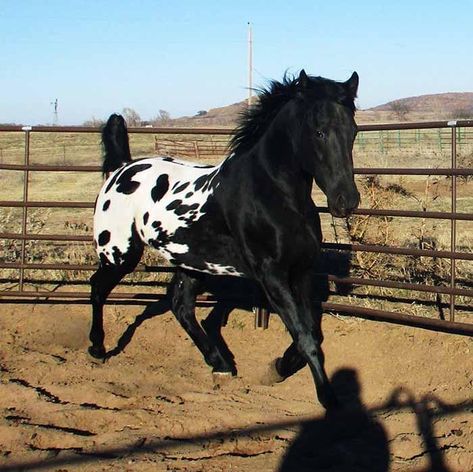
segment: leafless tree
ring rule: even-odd
[[[124,107],[122,111],[122,114],[127,124],[127,126],[132,127],[136,127],[141,125],[141,120],[142,122],[140,115],[133,109],[128,107]]]
[[[160,109],[155,117],[150,120],[155,126],[162,126],[168,124],[171,119],[171,116],[169,112],[165,110]]]
[[[105,121],[101,119],[98,119],[94,117],[92,117],[92,118],[83,122],[83,126],[99,128],[104,125]]]
[[[465,119],[469,119],[473,118],[473,108],[470,108],[466,107],[464,108],[458,108],[454,110],[453,111],[451,115],[453,119],[461,119],[459,120]]]
[[[390,109],[400,121],[401,121],[405,120],[408,114],[411,110],[410,106],[405,102],[401,100],[396,100],[391,103],[390,108]]]

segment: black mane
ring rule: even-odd
[[[286,74],[281,82],[273,80],[269,84],[267,88],[257,89],[258,95],[257,102],[241,112],[238,125],[230,142],[230,152],[234,153],[248,151],[258,142],[271,122],[283,106],[293,98],[306,96],[310,101],[326,99],[337,102],[345,106],[354,113],[356,108],[352,97],[350,97],[343,83],[320,77],[308,76],[308,81],[304,88],[300,84],[299,77],[290,76]]]

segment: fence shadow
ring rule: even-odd
[[[187,450],[190,446],[208,448],[213,444],[217,446],[227,440],[242,438],[256,440],[258,434],[276,434],[282,429],[299,427],[300,431],[289,445],[276,472],[386,472],[390,470],[390,454],[387,434],[378,416],[405,410],[415,413],[418,431],[423,440],[424,449],[422,453],[428,457],[428,467],[416,470],[409,467],[410,472],[454,472],[446,466],[442,450],[439,446],[433,431],[433,422],[439,418],[473,410],[473,400],[455,404],[447,404],[432,395],[424,396],[418,402],[412,393],[402,389],[395,389],[385,403],[366,409],[360,398],[360,386],[355,369],[346,368],[338,371],[332,376],[332,382],[344,405],[337,411],[328,412],[325,416],[306,420],[294,420],[264,424],[243,428],[234,427],[224,430],[194,435],[158,438],[148,438],[125,446],[101,448],[84,451],[65,451],[53,458],[0,465],[0,472],[40,470],[51,470],[66,466],[92,464],[106,460],[111,461],[164,452],[168,450],[177,451],[181,448]]]

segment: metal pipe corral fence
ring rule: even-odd
[[[417,130],[438,130],[438,145],[441,152],[445,150],[443,130],[450,132],[450,166],[433,168],[413,167],[359,167],[355,169],[356,174],[368,176],[443,176],[451,179],[450,211],[426,211],[402,209],[359,208],[354,215],[365,216],[414,218],[450,221],[450,245],[448,249],[401,247],[355,243],[349,244],[325,243],[324,248],[328,250],[387,254],[450,260],[450,277],[448,285],[432,285],[399,280],[328,275],[328,280],[339,285],[374,287],[449,296],[449,320],[423,317],[354,305],[327,302],[323,304],[324,310],[465,335],[473,335],[473,323],[458,322],[455,318],[458,297],[473,297],[473,289],[457,286],[457,261],[473,261],[473,253],[457,249],[457,221],[473,221],[473,212],[457,212],[457,193],[458,179],[473,175],[472,166],[458,168],[457,161],[459,139],[465,139],[460,130],[473,127],[473,120],[408,123],[359,125],[359,148],[364,151],[368,133],[376,133],[411,130],[417,132],[413,140],[418,141]],[[93,201],[68,201],[31,199],[30,180],[39,172],[56,173],[100,173],[100,165],[93,165],[34,163],[31,158],[31,137],[40,133],[69,134],[96,134],[98,139],[99,129],[87,127],[17,126],[0,126],[0,139],[4,133],[24,135],[23,162],[4,162],[3,151],[0,166],[1,172],[18,172],[23,174],[22,199],[5,199],[0,201],[0,208],[21,210],[20,231],[0,230],[0,239],[6,248],[8,241],[20,241],[19,253],[15,260],[9,260],[7,256],[0,260],[0,268],[8,273],[3,279],[9,287],[0,291],[0,301],[33,303],[39,300],[59,301],[64,300],[83,302],[89,299],[89,291],[74,290],[54,291],[26,288],[26,271],[93,271],[97,266],[89,263],[66,264],[62,262],[50,263],[28,260],[28,245],[35,241],[45,241],[52,244],[77,243],[92,244],[92,236],[85,234],[36,233],[28,230],[28,217],[30,209],[63,209],[72,213],[80,209],[93,211]],[[132,137],[151,134],[155,136],[154,149],[160,151],[160,136],[169,140],[169,136],[229,138],[233,133],[232,129],[218,128],[128,128]],[[119,301],[132,303],[145,302],[162,298],[163,294],[118,291],[110,296],[110,302]],[[223,140],[211,146],[196,139],[184,148],[199,158],[204,154],[223,154],[226,148]],[[160,266],[149,266],[142,264],[138,267],[137,272],[172,272],[173,268]],[[269,312],[262,308],[256,312],[256,325],[267,327]],[[201,296],[198,302],[206,304],[219,302],[217,298],[210,296]],[[401,134],[394,135],[395,145],[401,145]],[[384,136],[381,151],[383,153],[387,142]],[[327,213],[329,209],[322,207],[319,212]]]

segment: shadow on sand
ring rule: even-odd
[[[361,402],[360,395],[360,387],[355,370],[343,369],[336,372],[332,378],[332,384],[343,405],[343,409],[327,412],[324,418],[308,422],[302,425],[300,432],[287,451],[278,472],[341,471],[353,472],[364,471],[383,472],[389,470],[389,456],[388,439],[383,426],[370,415]]]
[[[425,396],[416,402],[413,393],[400,389],[395,390],[387,402],[379,408],[367,410],[361,402],[359,384],[356,371],[348,368],[337,371],[332,378],[332,383],[344,405],[342,409],[327,412],[324,418],[305,423],[287,451],[280,466],[279,472],[313,472],[317,471],[332,472],[386,472],[390,470],[390,460],[389,441],[385,429],[376,416],[383,412],[392,412],[408,409],[415,414],[418,432],[422,439],[423,450],[420,455],[425,455],[429,463],[428,467],[417,472],[450,472],[433,431],[433,423],[436,418],[448,415],[460,410],[467,411],[473,407],[472,403],[454,406],[445,404],[433,396]]]
[[[337,392],[344,404],[343,408],[333,411],[327,412],[325,416],[302,421],[295,420],[262,424],[244,428],[233,428],[198,435],[160,438],[151,438],[125,446],[102,448],[76,452],[65,451],[56,457],[44,460],[11,463],[0,466],[2,472],[10,471],[51,470],[66,466],[97,464],[105,460],[116,464],[117,470],[124,464],[119,460],[173,450],[186,449],[191,444],[198,447],[208,448],[212,443],[217,446],[225,441],[240,438],[254,439],[259,434],[275,434],[282,429],[299,427],[300,431],[288,446],[279,466],[278,472],[385,472],[390,470],[390,455],[388,438],[380,418],[403,410],[415,413],[418,431],[422,438],[423,450],[418,452],[428,458],[429,466],[414,472],[453,472],[446,465],[442,451],[433,432],[433,423],[439,418],[473,410],[473,401],[452,405],[446,404],[432,396],[426,396],[416,402],[412,393],[397,388],[385,403],[366,410],[360,399],[360,387],[356,372],[348,368],[337,371],[331,379]]]
[[[71,452],[63,451],[57,456],[49,459],[0,465],[0,471],[52,470],[65,466],[96,464],[104,460],[116,462],[117,471],[123,464],[121,459],[174,450],[191,444],[208,448],[211,443],[218,445],[224,441],[239,438],[253,438],[259,434],[277,434],[278,430],[299,427],[299,432],[288,446],[279,465],[278,472],[386,472],[390,470],[391,461],[388,438],[380,417],[404,410],[415,414],[418,432],[421,436],[423,450],[418,452],[428,458],[428,467],[415,472],[451,472],[445,462],[443,453],[433,432],[433,423],[439,418],[473,410],[473,400],[450,406],[432,396],[426,396],[417,401],[413,394],[401,389],[395,389],[385,403],[367,409],[363,404],[360,396],[361,388],[356,371],[347,367],[334,373],[331,381],[343,405],[340,409],[327,412],[324,416],[302,421],[297,419],[242,428],[237,427],[198,435],[160,438],[149,438],[137,444]],[[255,306],[265,307],[266,301],[251,282],[240,279],[221,277],[205,280],[205,290],[226,302],[216,302],[207,318],[224,326],[232,310],[236,308],[250,310]],[[149,319],[167,313],[170,309],[169,300],[165,298],[146,307],[125,330],[117,342],[116,346],[107,353],[107,358],[119,355],[131,341],[137,329]],[[340,256],[334,253],[333,258],[325,257],[325,264],[332,269],[326,271],[341,276],[347,273],[350,263],[349,259],[340,262]],[[318,282],[319,290],[319,300],[326,300],[329,293],[328,279],[322,276]],[[349,291],[351,287],[342,286],[345,291]],[[231,297],[234,301],[228,302]]]

